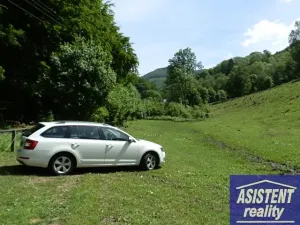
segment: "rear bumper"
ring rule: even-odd
[[[41,167],[46,168],[48,165],[48,160],[46,160],[42,157],[40,157],[38,153],[33,150],[29,150],[19,149],[16,152],[16,160],[22,164],[25,165],[30,166]]]

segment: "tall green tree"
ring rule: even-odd
[[[175,53],[173,58],[169,60],[168,72],[168,76],[165,82],[168,93],[168,97],[170,101],[174,101],[179,103],[183,103],[187,107],[188,101],[187,97],[188,95],[188,88],[193,80],[191,77],[195,77],[198,70],[203,68],[202,63],[197,61],[195,53],[189,48],[184,48],[186,49],[181,49]]]
[[[82,38],[78,38],[74,43],[70,44],[67,43],[61,46],[60,51],[51,55],[51,71],[42,83],[44,86],[42,97],[53,100],[51,102],[47,102],[47,105],[51,105],[56,114],[72,119],[81,119],[88,120],[95,109],[105,105],[107,95],[114,86],[116,82],[116,73],[111,69],[112,57],[108,54],[98,45],[91,40],[86,41]]]
[[[289,39],[290,45],[292,49],[291,54],[292,52],[292,56],[295,62],[297,62],[297,72],[299,76],[300,74],[300,21],[296,21],[294,27],[295,25],[295,29],[291,31],[290,36],[289,34]]]
[[[235,64],[233,59],[229,59],[227,66],[227,69],[225,73],[227,75],[229,75],[232,70],[234,66],[234,64]]]
[[[48,13],[44,11],[40,11],[36,8],[43,9],[34,1],[30,1],[14,0],[15,5],[7,1],[1,3],[4,7],[0,8],[0,53],[1,78],[3,78],[3,71],[5,71],[5,79],[0,82],[0,101],[7,101],[12,103],[6,112],[6,116],[12,119],[24,119],[28,120],[37,119],[38,112],[45,111],[44,105],[40,97],[42,92],[36,91],[44,89],[40,85],[51,69],[51,56],[53,52],[59,52],[61,44],[74,42],[78,35],[88,40],[93,40],[94,44],[100,46],[102,50],[111,61],[110,66],[117,76],[116,78],[118,82],[128,83],[128,77],[137,72],[138,60],[129,38],[123,35],[120,31],[114,20],[114,15],[112,9],[113,5],[99,0],[44,0],[43,3],[49,7]],[[51,101],[52,96],[49,96],[49,101]]]
[[[245,69],[246,68],[240,67],[242,68],[237,68],[235,71],[230,74],[229,79],[227,85],[227,90],[228,94],[232,97],[239,97],[244,95],[250,93],[251,89],[251,82],[250,77]]]

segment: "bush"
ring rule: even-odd
[[[113,125],[123,125],[130,117],[133,118],[137,117],[138,112],[139,113],[141,101],[140,96],[138,92],[134,86],[130,85],[125,86],[118,84],[109,94],[107,100],[107,108],[109,112],[109,122]]]
[[[225,91],[223,90],[218,90],[217,95],[217,101],[225,101],[227,99],[227,95]]]
[[[183,107],[185,106],[179,103],[169,102],[171,103],[166,104],[165,110],[165,114],[170,116],[173,117],[177,117],[190,118],[191,116],[187,108]]]
[[[49,111],[46,115],[40,115],[39,117],[39,121],[48,122],[54,121],[55,120],[54,115],[52,112],[53,111]]]
[[[198,119],[203,119],[209,117],[210,111],[207,105],[204,105],[200,106],[195,106],[190,109],[190,112],[193,118]]]
[[[92,114],[91,119],[91,121],[96,122],[103,123],[109,118],[109,114],[108,110],[104,107],[99,107],[99,108],[95,110],[96,111]]]
[[[205,104],[198,106],[197,105],[192,107],[190,106],[185,107],[183,104],[172,102],[165,104],[157,102],[152,102],[148,102],[148,105],[147,114],[144,118],[148,119],[157,120],[161,120],[182,121],[189,121],[207,118],[210,116],[210,110],[207,104]],[[162,110],[161,106],[165,105],[164,110],[164,112],[160,111]],[[157,108],[154,107],[157,103],[159,107]],[[153,107],[148,107],[151,106]]]
[[[153,99],[145,99],[144,102],[144,111],[146,115],[144,116],[163,116],[165,112],[164,111],[164,103],[152,100]]]

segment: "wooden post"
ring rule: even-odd
[[[12,130],[12,139],[11,148],[11,152],[14,152],[15,150],[15,144],[16,130]]]

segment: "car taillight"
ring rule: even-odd
[[[38,143],[38,141],[31,140],[27,139],[24,144],[24,149],[31,150],[33,150],[36,146]]]

